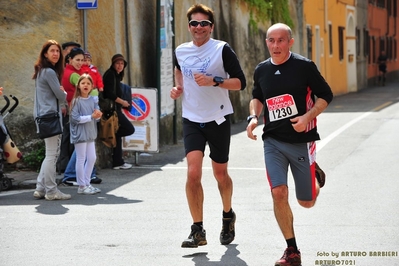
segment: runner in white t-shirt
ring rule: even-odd
[[[246,80],[236,55],[229,45],[225,42],[212,39],[211,34],[214,28],[214,12],[208,7],[201,4],[195,4],[187,10],[188,28],[192,36],[192,41],[178,46],[175,52],[175,84],[170,93],[172,99],[182,98],[183,133],[185,150],[188,166],[186,189],[186,194],[193,223],[189,237],[181,243],[183,248],[194,248],[207,244],[203,221],[203,206],[204,196],[201,182],[203,157],[206,144],[209,145],[213,171],[221,195],[223,207],[223,226],[220,236],[221,244],[226,245],[232,242],[235,236],[235,225],[236,216],[232,209],[232,198],[233,184],[227,170],[231,134],[229,115],[233,113],[233,108],[229,98],[229,90],[240,91],[246,87]]]

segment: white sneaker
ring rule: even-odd
[[[92,195],[96,193],[97,192],[95,192],[88,186],[81,188],[79,186],[78,191],[77,193],[79,194]]]
[[[91,185],[87,186],[93,191],[96,193],[100,193],[102,191],[98,188],[94,187]]]
[[[33,194],[33,197],[37,199],[41,199],[45,198],[45,192],[40,192],[42,191],[35,190]]]
[[[65,194],[58,190],[57,189],[56,193],[52,194],[46,194],[45,197],[46,200],[68,200],[72,197],[71,196],[70,194]]]
[[[132,164],[124,163],[124,164],[120,166],[116,166],[112,168],[115,170],[123,169],[124,170],[132,168]]]

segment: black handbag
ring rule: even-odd
[[[116,102],[113,100],[104,97],[104,91],[99,91],[99,107],[102,112],[108,116],[112,116],[112,115],[116,109]],[[113,85],[114,83],[113,92],[116,93],[116,80],[114,76]]]
[[[39,138],[42,139],[48,138],[57,135],[62,134],[62,129],[60,121],[60,117],[58,112],[54,112],[45,115],[36,117],[37,125],[38,123],[39,133]]]
[[[104,113],[113,113],[113,112],[115,109],[115,101],[107,98],[104,98],[103,92],[99,92],[99,106],[100,110]]]
[[[48,138],[53,136],[58,135],[63,133],[62,127],[61,125],[59,112],[55,111],[52,112],[41,116],[37,116],[35,120],[36,120],[38,126],[39,132],[39,138],[42,139]],[[58,109],[58,99],[56,99],[56,105]],[[38,105],[36,105],[37,109],[37,113],[39,113],[39,110]],[[36,92],[36,99],[38,98],[37,95],[37,89]]]

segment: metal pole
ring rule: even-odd
[[[177,135],[177,102],[175,99],[174,103],[174,107],[173,122],[173,143],[176,144],[177,144],[178,140]],[[172,13],[173,20],[172,27],[172,31],[175,33],[175,4],[173,0],[172,10],[171,15]],[[175,34],[174,34],[172,38],[172,49],[174,52],[175,48]],[[174,85],[174,80],[173,83]],[[174,71],[173,72],[174,74]]]
[[[135,156],[135,165],[138,166],[139,164],[139,152],[136,151]]]
[[[128,67],[130,64],[130,43],[129,24],[129,16],[128,1],[126,0],[124,2],[124,7],[125,25],[125,42],[126,48],[125,46],[126,52],[126,59],[128,63]],[[127,75],[127,82],[124,83],[131,85],[131,71],[129,71],[129,75]]]
[[[156,66],[157,82],[158,102],[158,116],[160,119],[161,109],[161,59],[161,54],[160,33],[160,23],[161,15],[160,17],[161,7],[160,0],[157,0],[156,3],[156,59],[157,61]],[[158,124],[158,129],[159,127],[159,122]]]
[[[87,36],[87,13],[86,9],[83,9],[83,46],[84,50],[87,50],[87,43],[88,45]]]

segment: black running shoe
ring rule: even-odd
[[[194,224],[191,227],[191,232],[187,239],[183,241],[181,247],[184,248],[197,248],[198,246],[207,245],[206,235],[206,231],[198,226]]]
[[[90,183],[93,184],[100,184],[102,181],[103,180],[99,178],[94,176],[93,178],[92,176]]]
[[[233,217],[231,218],[223,218],[223,224],[222,229],[220,235],[220,243],[223,245],[227,245],[231,243],[234,240],[235,236],[235,226],[236,216],[234,212],[233,213]]]
[[[319,184],[320,188],[322,188],[325,184],[325,182],[326,176],[324,172],[319,166],[316,162],[315,164],[316,178]]]

